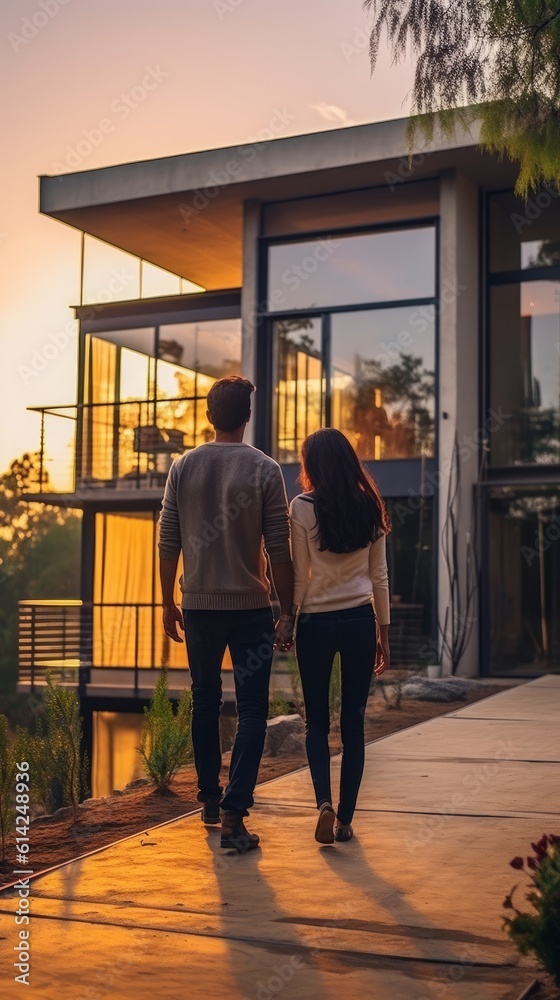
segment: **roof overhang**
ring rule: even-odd
[[[235,287],[241,284],[242,258],[243,205],[247,201],[270,202],[386,184],[385,173],[398,169],[400,161],[408,156],[405,119],[390,121],[155,159],[40,179],[40,211],[100,239],[210,289]],[[433,177],[448,169],[458,169],[482,186],[495,189],[514,185],[515,167],[480,150],[476,127],[471,133],[459,129],[452,139],[438,134],[426,149],[411,173],[412,181]]]

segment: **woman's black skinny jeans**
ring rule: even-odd
[[[302,682],[306,716],[306,749],[318,807],[325,801],[331,802],[330,761],[328,738],[330,723],[329,700],[329,685],[334,655],[339,651],[341,663],[341,712],[340,721],[343,750],[340,793],[337,817],[341,823],[348,824],[352,821],[364,767],[364,716],[373,671],[376,649],[376,624],[372,603],[354,608],[329,612],[301,614],[298,623],[296,641],[297,659]]]

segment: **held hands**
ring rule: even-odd
[[[390,653],[388,635],[388,626],[380,626],[378,633],[374,670],[376,676],[381,675],[390,665]]]
[[[274,644],[274,649],[283,652],[287,652],[293,644],[294,620],[294,616],[286,615],[281,615],[275,624]]]
[[[180,611],[175,604],[163,606],[163,627],[167,636],[177,643],[181,643],[183,639],[178,633],[177,626],[182,633],[183,631],[183,619]]]

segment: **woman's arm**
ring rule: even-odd
[[[386,536],[383,535],[371,545],[369,556],[369,573],[372,584],[376,616],[379,625],[390,625],[390,599],[386,552]]]
[[[294,603],[295,607],[301,606],[308,586],[310,569],[310,556],[308,534],[305,524],[298,519],[297,512],[298,500],[291,502],[290,509],[290,519],[292,556],[294,572]]]
[[[382,535],[370,548],[369,561],[369,572],[373,590],[375,610],[378,628],[378,639],[375,666],[375,674],[379,676],[390,664],[390,655],[388,634],[390,621],[390,597],[386,553],[386,536]]]

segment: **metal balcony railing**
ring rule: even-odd
[[[19,602],[19,682],[30,685],[32,690],[46,682],[47,673],[55,682],[83,687],[90,682],[93,669],[125,671],[131,679],[128,685],[138,691],[142,671],[167,668],[185,670],[187,666],[185,646],[172,642],[163,632],[160,606],[146,603],[88,603],[80,601],[44,600],[25,600]]]
[[[40,414],[40,441],[37,463],[25,488],[25,493],[84,493],[101,488],[128,489],[162,488],[174,457],[212,438],[212,431],[206,419],[206,396],[188,396],[63,406],[30,408]]]

